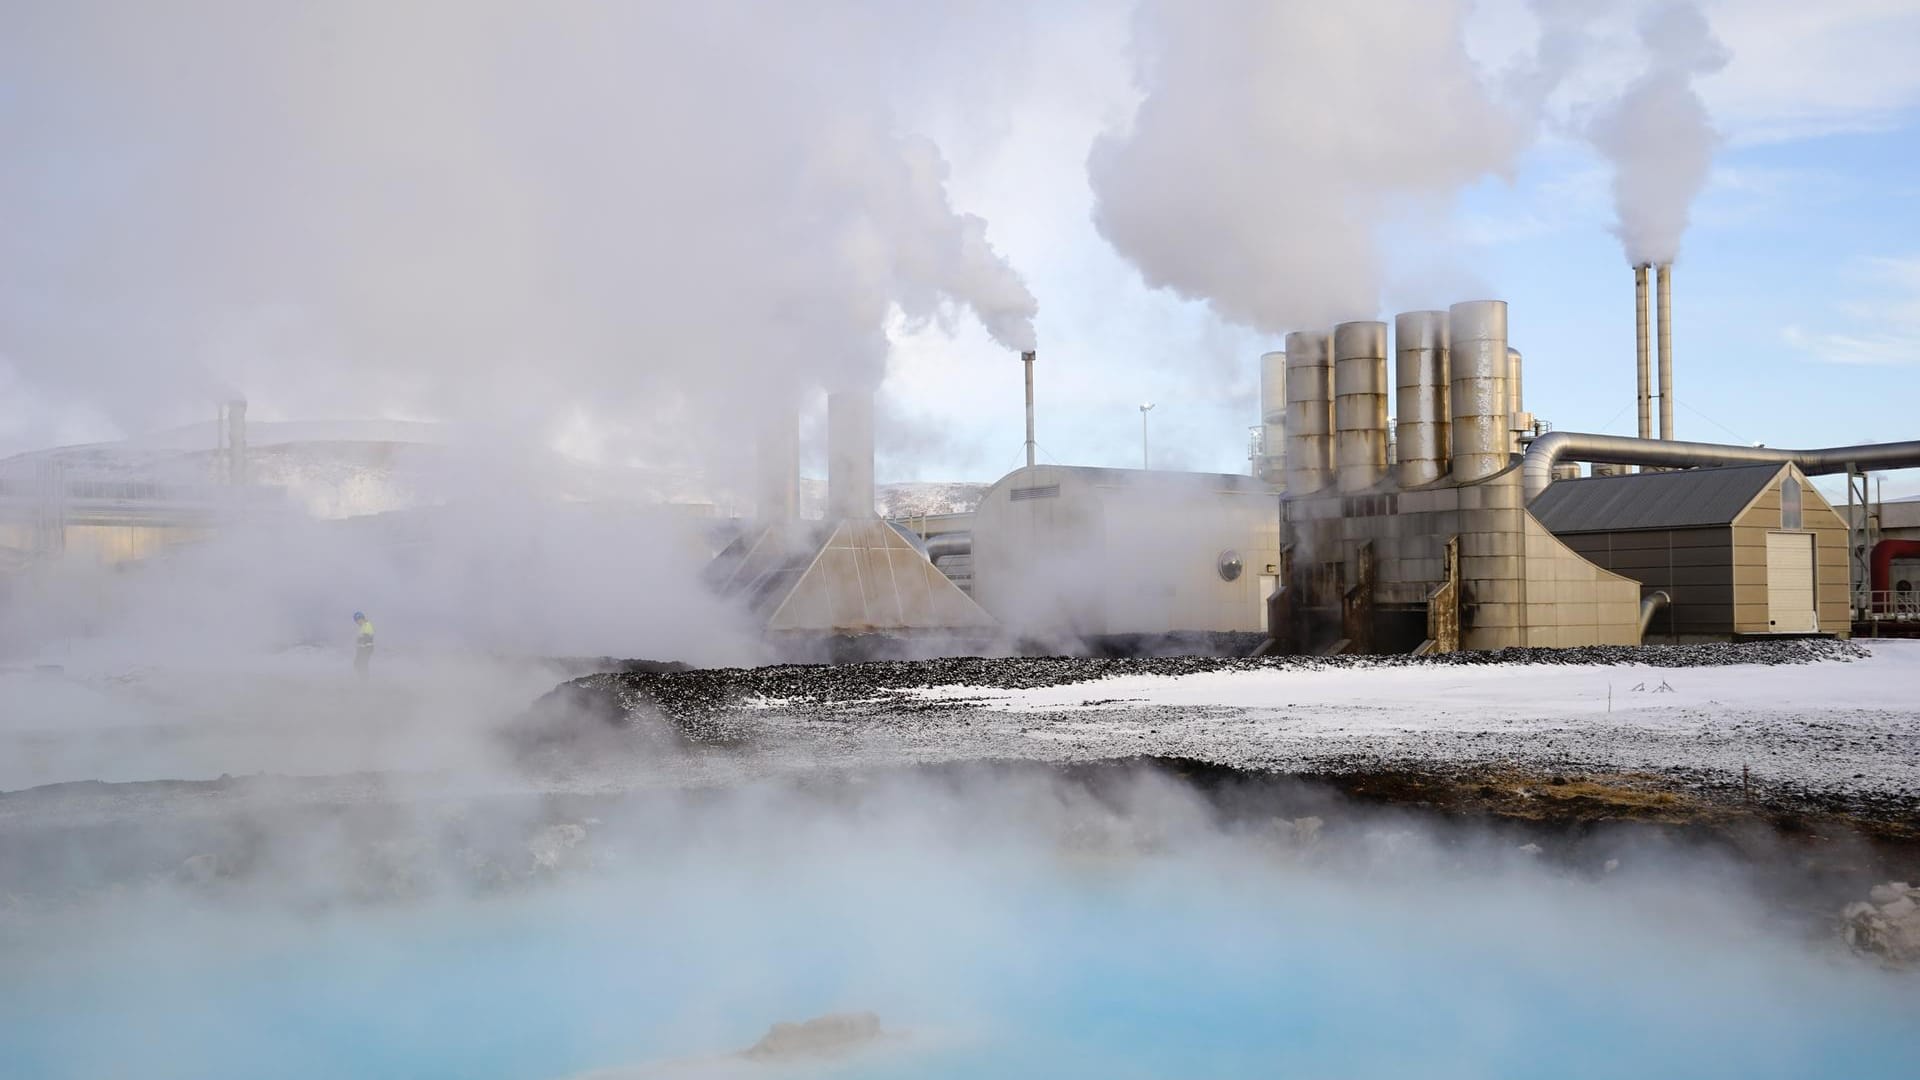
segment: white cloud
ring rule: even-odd
[[[1719,0],[1707,8],[1716,33],[1734,56],[1726,70],[1702,82],[1702,90],[1723,130],[1739,142],[1772,141],[1841,131],[1872,130],[1891,126],[1920,103],[1920,64],[1915,63],[1915,44],[1920,41],[1920,3],[1910,0]]]
[[[1781,331],[1788,344],[1818,362],[1847,365],[1894,366],[1920,366],[1920,255],[1900,258],[1873,258],[1861,260],[1855,273],[1869,289],[1869,298],[1839,305],[1837,311],[1846,323],[1841,329],[1807,329],[1798,325],[1789,325]]]

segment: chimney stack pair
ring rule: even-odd
[[[872,518],[875,514],[874,453],[874,395],[867,391],[831,392],[828,397],[828,520]],[[764,522],[792,520],[799,516],[798,494],[799,422],[793,407],[776,408],[757,437],[759,484],[757,512]]]

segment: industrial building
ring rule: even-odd
[[[1287,337],[1283,579],[1271,621],[1274,648],[1290,651],[1382,651],[1636,643],[1670,602],[1687,601],[1665,624],[1671,634],[1724,637],[1747,633],[1849,633],[1846,525],[1805,481],[1811,475],[1847,473],[1853,486],[1869,469],[1920,466],[1920,441],[1801,451],[1673,441],[1670,267],[1658,270],[1659,438],[1653,438],[1646,268],[1636,268],[1640,438],[1548,431],[1525,411],[1518,354],[1507,345],[1505,305],[1494,300],[1456,304],[1447,312],[1413,312],[1396,318],[1397,453],[1388,461],[1386,393],[1387,325],[1355,323]],[[1656,568],[1636,544],[1668,544],[1706,563],[1695,572]],[[1577,479],[1580,463],[1686,470]],[[1705,509],[1678,504],[1712,494]]]
[[[1029,636],[1061,635],[1092,639],[1121,635],[1188,636],[1265,633],[1265,600],[1276,588],[1279,565],[1279,524],[1274,491],[1254,476],[1042,465],[1016,469],[988,490],[971,521],[969,553],[974,600],[1003,624]]]
[[[1846,524],[1795,466],[1763,464],[1559,481],[1528,506],[1529,512],[1568,546],[1594,564],[1668,594],[1668,609],[1651,627],[1667,638],[1681,640],[1781,633],[1846,634],[1850,628]]]
[[[1812,475],[1847,474],[1850,494],[1863,491],[1868,470],[1920,466],[1920,441],[1803,451],[1674,441],[1670,267],[1635,267],[1638,438],[1553,431],[1527,408],[1521,353],[1508,342],[1506,304],[1489,300],[1288,334],[1284,348],[1261,356],[1260,416],[1246,477],[1033,464],[1032,354],[1026,354],[1029,464],[997,482],[972,516],[946,515],[928,544],[933,561],[1013,633],[1068,633],[1086,638],[1264,631],[1266,651],[1331,653],[1551,647],[1776,634],[1847,634],[1866,602],[1870,566],[1860,535],[1808,481]]]

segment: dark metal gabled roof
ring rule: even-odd
[[[1787,466],[1783,464],[1759,464],[1556,481],[1535,499],[1527,508],[1551,533],[1562,534],[1719,526],[1730,524]]]

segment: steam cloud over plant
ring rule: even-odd
[[[837,3],[563,4],[539,11],[498,0],[404,4],[226,5],[37,5],[11,13],[0,47],[6,259],[0,269],[0,379],[57,407],[89,410],[123,432],[204,418],[209,402],[235,392],[252,398],[255,417],[392,414],[483,422],[544,440],[582,411],[655,447],[741,412],[742,400],[785,399],[807,384],[871,385],[882,373],[890,306],[919,321],[970,307],[1008,349],[1031,348],[1034,298],[988,241],[985,222],[950,205],[940,149],[903,128],[893,109],[923,84],[954,85],[950,64],[984,69],[995,15]]]
[[[1593,143],[1613,165],[1612,192],[1617,218],[1616,229],[1630,263],[1669,263],[1677,257],[1692,203],[1707,180],[1718,137],[1705,104],[1693,85],[1696,79],[1724,68],[1730,55],[1715,38],[1704,14],[1691,3],[1665,3],[1643,14],[1638,32],[1647,54],[1647,66],[1619,98],[1595,116],[1590,132]]]
[[[1200,5],[1147,0],[1138,13],[1133,46],[1141,101],[1129,129],[1109,132],[1096,143],[1088,160],[1099,229],[1153,284],[1208,303],[1224,318],[1272,333],[1374,314],[1384,280],[1375,231],[1393,215],[1435,216],[1464,184],[1507,170],[1522,142],[1523,126],[1488,93],[1465,50],[1462,35],[1467,5],[1456,0],[1386,0],[1357,11],[1338,5],[1278,4],[1241,0]]]

